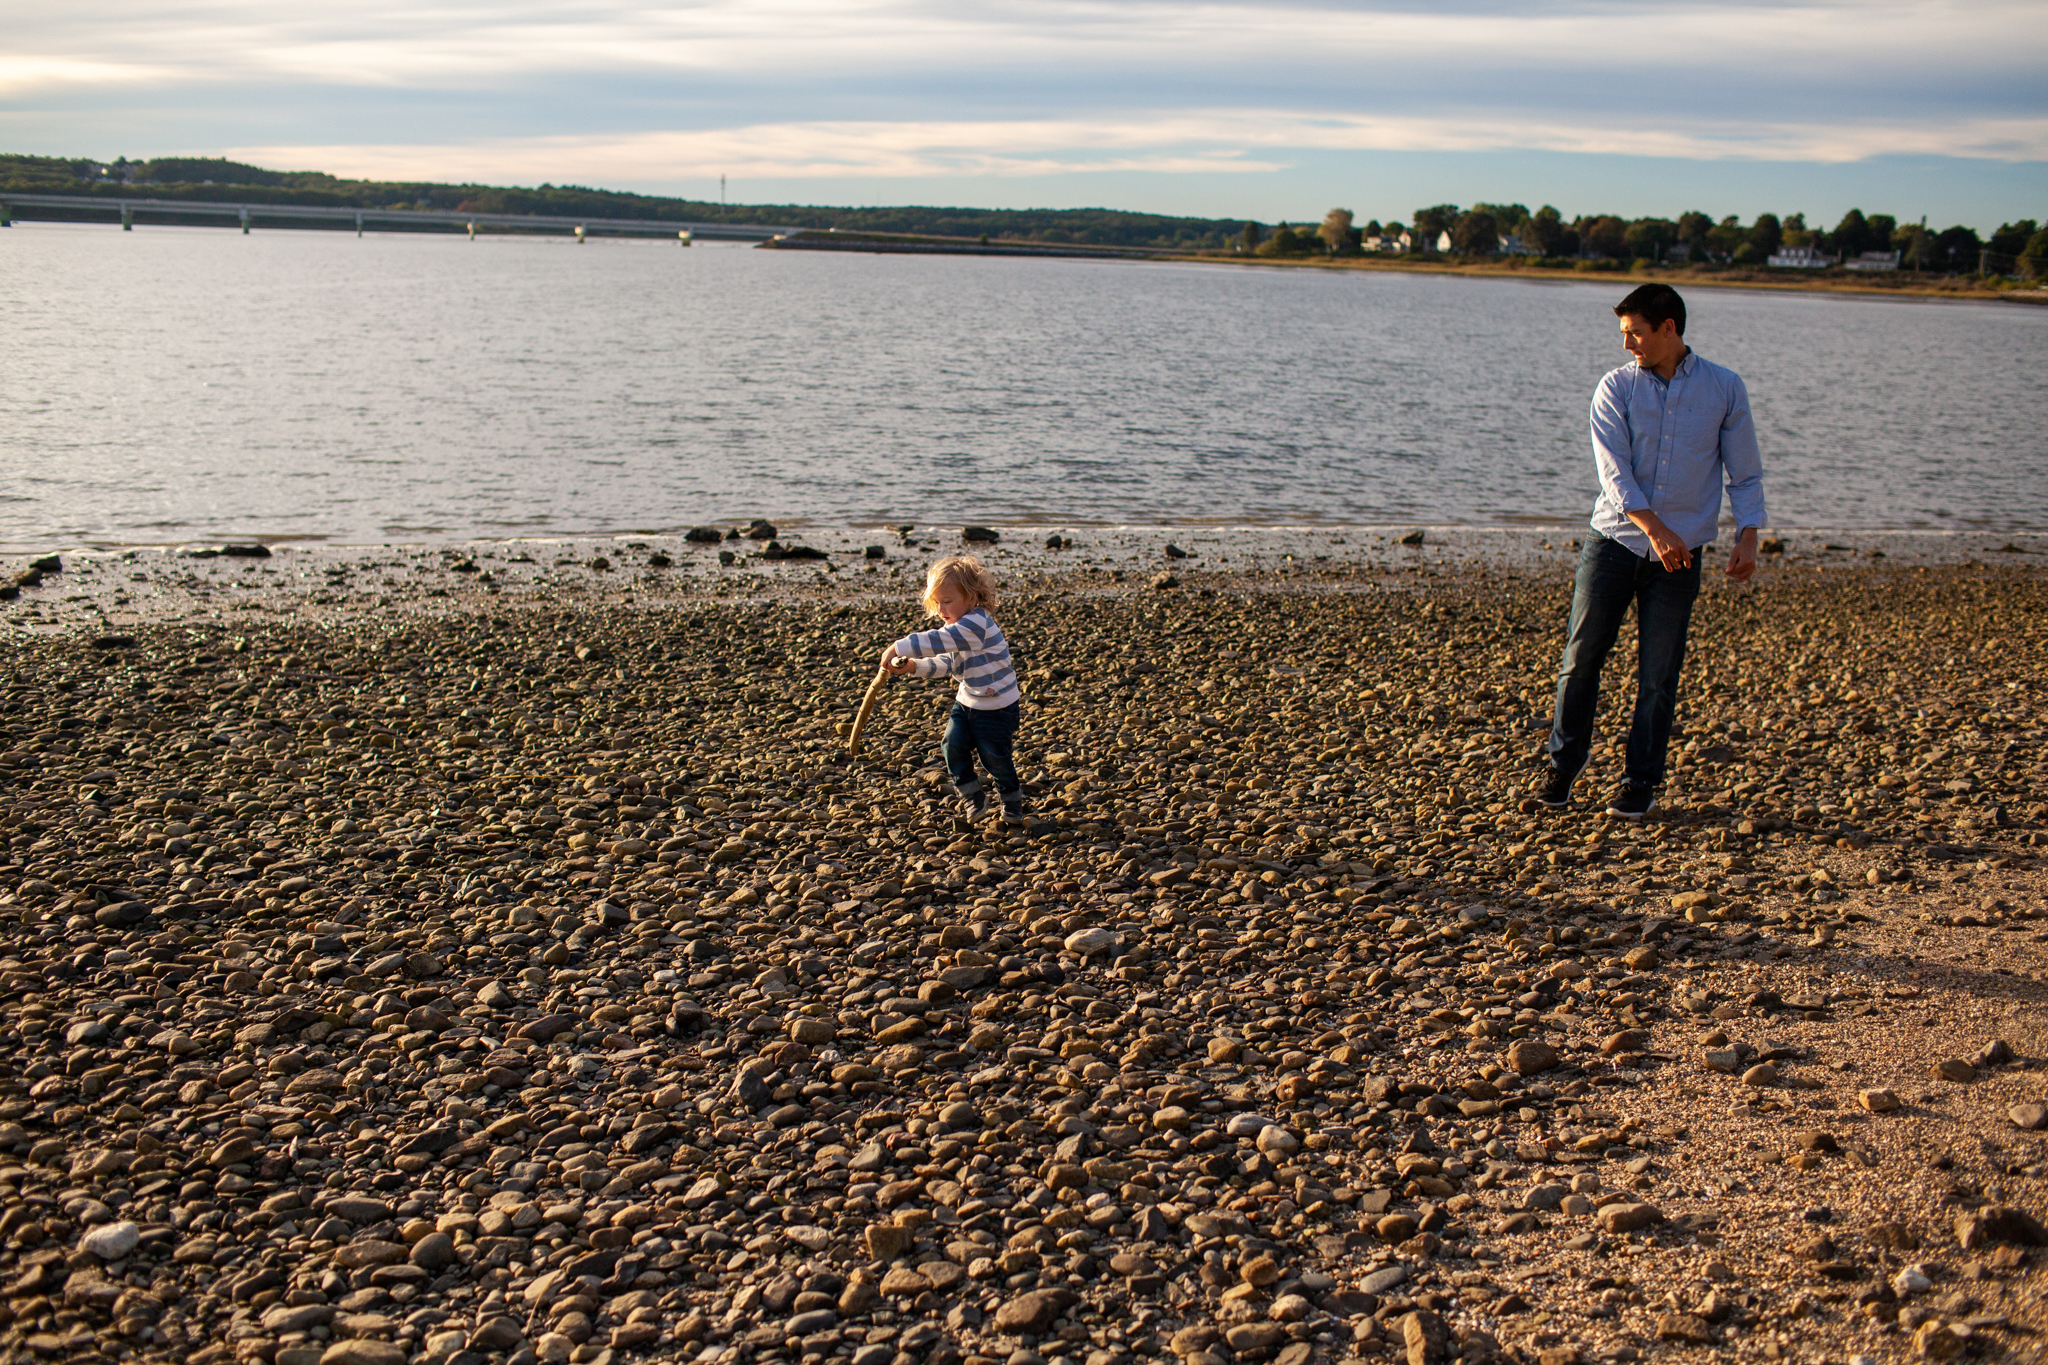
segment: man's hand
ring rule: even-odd
[[[1745,583],[1756,573],[1758,540],[1756,527],[1749,527],[1742,530],[1730,555],[1726,569],[1727,577],[1738,583]]]
[[[1644,510],[1628,514],[1631,520],[1649,537],[1654,551],[1667,571],[1675,572],[1692,564],[1690,549],[1677,537],[1654,511]]]
[[[910,660],[899,657],[895,652],[893,644],[883,649],[880,660],[880,667],[890,673],[900,675],[910,672],[913,666]]]

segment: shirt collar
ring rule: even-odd
[[[1689,374],[1698,358],[1698,353],[1689,348],[1675,369],[1671,381],[1667,381],[1658,376],[1655,371],[1637,361],[1631,361],[1640,374],[1650,378],[1661,385],[1665,385]]]

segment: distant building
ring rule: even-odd
[[[1439,233],[1433,245],[1432,249],[1438,252],[1450,252],[1453,248],[1453,242],[1450,233],[1446,230]]]
[[[1902,252],[1897,250],[1886,252],[1865,252],[1860,254],[1858,258],[1844,262],[1845,269],[1855,271],[1894,271],[1900,268]]]
[[[1363,246],[1366,251],[1388,253],[1406,252],[1412,249],[1413,238],[1411,233],[1404,231],[1398,234],[1380,234],[1368,236],[1363,239]]]
[[[1769,266],[1779,268],[1825,268],[1836,264],[1835,259],[1811,247],[1801,246],[1797,247],[1784,247],[1767,258]]]
[[[1689,263],[1692,259],[1693,249],[1690,243],[1679,243],[1667,247],[1664,252],[1663,258],[1666,263],[1675,264]]]
[[[1500,237],[1499,253],[1507,255],[1540,256],[1542,253],[1540,245],[1517,234],[1510,234]]]

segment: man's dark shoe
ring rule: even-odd
[[[1575,774],[1569,775],[1558,769],[1551,768],[1533,798],[1542,806],[1553,809],[1562,809],[1569,806],[1571,790],[1576,778]]]
[[[1025,804],[1022,799],[1014,799],[1005,798],[1003,802],[1003,816],[1005,823],[1013,825],[1021,825],[1027,822],[1027,813]]]
[[[986,787],[977,786],[971,790],[960,793],[964,808],[964,817],[971,822],[977,821],[983,817],[989,807],[989,797]]]
[[[1630,782],[1620,787],[1610,801],[1606,811],[1607,815],[1640,822],[1650,811],[1654,804],[1655,789],[1650,786]]]

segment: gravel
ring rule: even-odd
[[[1642,827],[1528,803],[1569,561],[1327,536],[1257,551],[1177,534],[1176,587],[1162,589],[1028,536],[987,552],[1014,586],[1001,616],[1026,666],[1029,827],[959,822],[931,755],[946,698],[912,683],[890,689],[854,762],[837,742],[878,645],[913,622],[903,585],[796,564],[717,568],[718,545],[583,546],[522,580],[506,546],[435,553],[450,586],[383,604],[254,590],[234,617],[190,566],[138,560],[157,594],[146,620],[117,617],[104,558],[67,554],[59,568],[102,622],[16,632],[0,802],[10,853],[1,873],[0,1348],[21,1359],[476,1365],[690,1358],[708,1365],[1070,1365],[1514,1357],[1558,1361],[1725,1349],[1769,1360],[2028,1350],[2042,1316],[2043,1169],[2042,583],[2032,571],[1772,555],[1760,591],[1704,594],[1668,799]],[[327,552],[360,579],[392,553]]]

